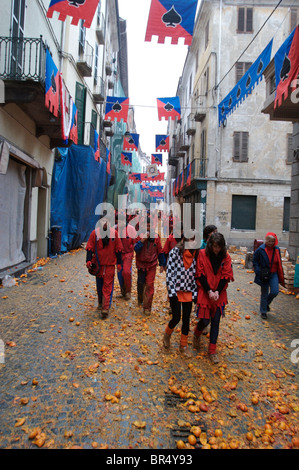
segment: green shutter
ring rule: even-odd
[[[86,92],[86,88],[81,83],[77,82],[76,83],[76,87],[75,102],[78,112],[78,144],[84,144],[84,135],[85,115]]]

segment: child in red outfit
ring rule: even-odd
[[[96,276],[96,281],[98,297],[98,308],[102,313],[103,318],[107,317],[108,315],[112,300],[114,282],[115,268],[116,263],[119,271],[121,268],[121,255],[123,247],[117,231],[109,225],[109,221],[101,219],[102,229],[106,232],[104,237],[100,227],[99,227],[92,231],[86,246],[87,255],[86,256],[86,264],[88,268],[90,264],[95,264],[98,269],[98,273]]]
[[[122,259],[122,269],[118,273],[118,278],[121,289],[122,294],[125,299],[129,300],[131,296],[132,278],[132,262],[134,254],[134,246],[136,242],[137,233],[134,227],[129,223],[126,226],[122,227],[122,223],[118,225],[118,233],[120,237],[123,246]],[[129,222],[128,218],[127,222]]]
[[[147,235],[140,237],[135,245],[134,249],[136,253],[136,265],[138,273],[137,284],[138,301],[139,305],[143,305],[145,315],[150,315],[154,293],[154,283],[156,272],[156,268],[158,260],[162,270],[166,263],[161,244],[160,236],[156,233],[154,238],[150,238],[150,222],[148,219],[147,224]]]

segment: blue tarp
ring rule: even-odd
[[[58,148],[61,155],[61,159],[55,161],[53,171],[51,195],[51,227],[56,226],[61,226],[61,252],[65,252],[80,247],[82,243],[87,241],[90,234],[99,218],[100,217],[95,215],[95,210],[98,204],[104,202],[106,188],[109,183],[110,176],[106,172],[106,163],[102,158],[99,163],[94,157],[94,150],[90,147],[79,145],[72,145],[70,148]]]

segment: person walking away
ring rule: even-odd
[[[227,289],[229,281],[234,281],[231,258],[227,251],[224,236],[220,233],[216,232],[211,234],[208,240],[206,248],[199,250],[196,267],[196,280],[198,288],[197,297],[197,316],[199,319],[194,331],[193,342],[193,346],[196,350],[200,348],[200,337],[205,327],[211,322],[210,334],[208,352],[209,357],[214,364],[218,363],[219,359],[216,350],[217,341],[219,333],[220,320],[224,313],[224,309],[228,302],[227,295]]]
[[[134,246],[136,242],[137,234],[135,229],[129,222],[129,218],[127,218],[125,227],[121,227],[119,223],[118,228],[118,234],[121,240],[123,248],[122,256],[121,269],[117,274],[119,283],[123,297],[127,300],[131,299],[132,276],[132,262],[134,255]]]
[[[147,233],[143,236],[140,237],[134,247],[136,254],[137,280],[137,284],[138,304],[143,305],[144,313],[147,316],[151,314],[152,303],[154,294],[154,284],[156,272],[156,268],[159,260],[160,269],[161,273],[164,269],[165,263],[165,258],[162,249],[161,241],[159,235],[155,234],[154,238],[150,238],[150,220],[148,217],[147,222]]]
[[[190,326],[190,318],[193,302],[196,302],[197,294],[197,287],[195,279],[196,265],[196,255],[198,250],[190,248],[186,249],[186,243],[195,243],[195,237],[190,240],[183,236],[181,240],[177,244],[170,252],[167,262],[166,279],[166,283],[171,309],[172,318],[167,325],[164,333],[163,344],[167,350],[170,346],[170,339],[173,331],[182,318],[182,324],[180,342],[180,352],[189,357],[188,344],[188,337]]]
[[[113,289],[114,284],[115,266],[117,263],[117,269],[120,270],[122,261],[121,258],[121,254],[123,249],[122,244],[117,231],[111,227],[108,219],[103,217],[100,221],[101,227],[100,226],[91,232],[86,247],[86,266],[88,267],[92,264],[96,264],[98,271],[96,278],[96,283],[98,299],[98,307],[104,319],[108,316],[112,301]],[[102,231],[105,231],[104,236]]]
[[[253,266],[255,273],[255,277],[254,282],[261,287],[260,306],[261,319],[267,319],[267,312],[270,311],[270,305],[279,292],[279,283],[283,286],[285,285],[284,279],[284,275],[281,258],[280,249],[278,245],[278,240],[276,234],[272,232],[268,232],[265,237],[265,242],[256,249],[253,256]]]

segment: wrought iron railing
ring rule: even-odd
[[[8,80],[28,80],[28,79],[45,83],[46,48],[44,41],[43,43],[42,37],[38,38],[0,37],[0,78]]]

